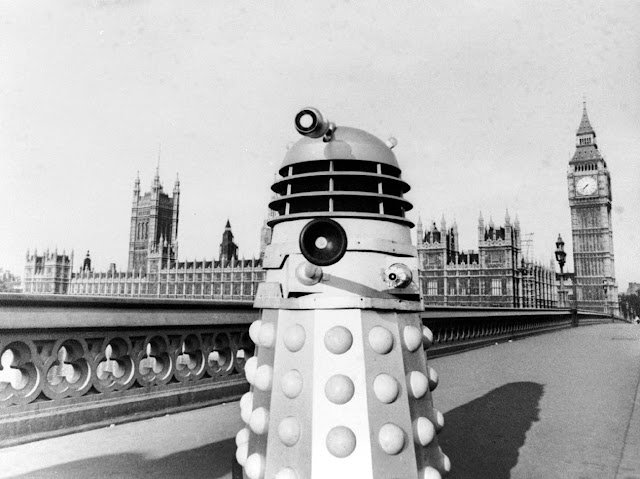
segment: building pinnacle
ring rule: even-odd
[[[595,133],[591,125],[588,117],[586,105],[586,101],[583,101],[583,112],[581,122],[577,131],[577,135],[582,135],[590,133]]]

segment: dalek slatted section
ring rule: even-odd
[[[322,217],[379,217],[413,226],[405,217],[405,212],[410,210],[413,206],[402,197],[411,187],[401,179],[401,173],[391,149],[397,142],[392,138],[386,144],[364,131],[346,127],[337,128],[332,124],[325,121],[316,109],[306,109],[307,114],[319,133],[324,131],[323,141],[318,141],[315,136],[301,140],[291,147],[279,172],[282,178],[274,183],[272,190],[279,196],[268,205],[279,215],[270,221],[270,225],[296,218]],[[298,131],[305,133],[297,121]],[[379,161],[360,159],[373,157]]]
[[[251,325],[250,334],[257,347],[255,356],[247,361],[245,371],[252,390],[241,399],[241,416],[246,425],[238,434],[236,457],[246,479],[391,478],[439,479],[450,470],[451,464],[438,445],[437,434],[444,424],[443,415],[434,408],[432,393],[439,381],[436,372],[428,366],[425,351],[432,341],[432,333],[422,325],[419,314],[423,309],[417,278],[417,255],[410,239],[411,222],[403,216],[412,206],[403,196],[409,190],[391,149],[397,144],[393,139],[385,143],[364,131],[336,125],[325,120],[317,110],[307,107],[296,116],[296,128],[304,137],[289,149],[272,190],[279,196],[269,204],[280,215],[270,221],[274,238],[265,252],[266,281],[260,285],[254,306],[262,309],[261,319]]]

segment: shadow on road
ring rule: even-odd
[[[534,422],[538,421],[539,405],[544,389],[541,384],[530,382],[518,382],[507,384],[493,390],[483,396],[453,410],[445,415],[445,428],[439,436],[440,446],[452,461],[452,470],[449,479],[509,479],[511,469],[517,464],[519,448],[524,445],[526,433]]]
[[[161,458],[147,458],[140,454],[107,455],[58,465],[15,477],[17,478],[42,479],[59,478],[63,479],[110,478],[125,478],[130,479],[147,478],[162,479],[187,478],[194,479],[198,478],[217,479],[231,477],[231,462],[235,454],[235,441],[233,438],[198,448],[175,453]]]
[[[539,402],[543,394],[543,385],[531,382],[518,382],[504,385],[481,397],[451,411],[445,415],[445,428],[439,438],[443,451],[450,457],[453,466],[450,479],[509,479],[511,469],[517,464],[519,448],[524,444],[526,433],[533,423],[538,420]],[[160,458],[150,458],[134,453],[101,456],[62,464],[14,477],[35,479],[56,477],[68,479],[93,477],[98,478],[150,478],[159,479],[180,477],[218,479],[231,477],[231,462],[235,453],[235,442],[233,438],[198,448],[179,452]]]

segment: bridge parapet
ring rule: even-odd
[[[574,325],[574,318],[570,310],[546,309],[475,308],[453,307],[427,307],[425,312],[421,315],[424,323],[430,328],[434,335],[432,348],[429,353],[432,358],[493,343],[570,327]],[[592,316],[585,313],[583,321]]]
[[[249,388],[244,377],[244,364],[254,353],[253,342],[249,339],[248,327],[260,315],[250,301],[171,300],[132,298],[41,296],[3,294],[0,298],[0,447],[54,435],[98,427],[133,419],[141,419],[237,399]],[[421,314],[424,323],[434,332],[433,345],[429,351],[431,358],[487,344],[572,326],[571,310],[535,310],[487,308],[431,307]],[[609,321],[605,314],[578,312],[579,324]]]
[[[68,432],[109,424],[132,418],[142,418],[236,399],[248,389],[244,377],[244,364],[253,354],[254,346],[248,335],[248,326],[257,315],[250,302],[173,301],[108,298],[39,297],[3,294],[0,298],[0,446],[45,437],[61,430]]]

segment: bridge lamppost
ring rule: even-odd
[[[563,270],[566,260],[566,253],[564,250],[564,242],[559,234],[558,238],[556,242],[556,247],[555,256],[560,268],[560,272],[559,276],[560,282],[559,295],[560,299],[559,304],[560,307],[565,307],[564,288],[564,274]]]
[[[607,316],[609,314],[608,307],[608,294],[607,296],[608,290],[608,282],[606,278],[605,278],[602,285],[604,293],[604,311]]]
[[[560,295],[562,299],[562,306],[565,306],[564,295],[564,279],[572,279],[573,299],[571,307],[572,320],[574,326],[578,326],[577,317],[577,293],[575,272],[573,273],[564,273],[563,269],[566,262],[566,253],[564,250],[565,243],[559,233],[556,243],[555,257],[560,267],[560,274],[557,276],[560,280]]]
[[[527,277],[528,271],[526,263],[524,258],[522,258],[520,267],[516,270],[520,273],[520,286],[521,304],[524,309],[529,306],[527,286]]]

